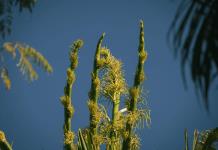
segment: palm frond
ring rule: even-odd
[[[181,63],[182,77],[186,87],[186,79],[185,74],[186,66],[189,66],[192,79],[195,85],[197,91],[200,91],[205,104],[207,111],[209,107],[208,103],[209,95],[209,91],[212,83],[217,79],[218,75],[218,27],[217,29],[218,23],[217,19],[218,17],[218,0],[184,0],[180,5],[178,9],[174,19],[171,25],[168,36],[176,54],[180,55],[181,59]]]
[[[3,67],[4,68],[0,68],[0,73],[2,81],[3,81],[6,88],[8,91],[11,87],[11,80],[10,80],[7,68]]]
[[[0,0],[0,36],[1,34],[2,38],[5,38],[5,36],[10,34],[11,32],[11,27],[13,19],[13,9],[14,5],[19,5],[20,12],[21,10],[27,9],[31,12],[37,0]]]
[[[12,54],[13,58],[17,57],[16,56],[16,51],[18,51],[20,58],[19,57],[19,62],[17,65],[17,66],[23,74],[27,76],[30,81],[35,80],[38,78],[38,74],[37,73],[33,67],[33,64],[35,64],[44,69],[45,72],[51,73],[53,70],[51,66],[47,60],[43,55],[33,48],[25,44],[17,43],[19,42],[13,43],[9,42],[5,42],[3,45],[3,49],[7,52],[11,54]]]

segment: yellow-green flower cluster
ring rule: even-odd
[[[132,135],[130,139],[130,142],[131,148],[129,149],[134,150],[139,150],[140,148],[140,144],[141,146],[140,142],[140,138],[135,134],[136,135]]]
[[[64,91],[64,95],[60,98],[64,108],[65,119],[64,126],[64,148],[67,150],[71,150],[74,148],[82,149],[99,150],[101,144],[105,144],[107,150],[134,149],[138,149],[140,145],[140,140],[133,129],[139,126],[141,122],[145,121],[150,122],[150,113],[149,109],[139,106],[144,102],[142,96],[142,89],[141,85],[144,80],[144,63],[147,58],[147,53],[144,48],[144,39],[143,22],[140,22],[140,39],[138,53],[139,59],[133,87],[128,88],[127,85],[122,68],[122,62],[113,56],[108,48],[101,46],[105,35],[104,32],[99,39],[97,45],[94,57],[93,69],[91,73],[91,87],[88,95],[89,97],[87,104],[90,112],[90,127],[83,130],[79,129],[78,136],[78,141],[77,145],[74,145],[74,134],[71,130],[71,120],[74,111],[71,100],[71,94],[72,86],[76,79],[75,70],[78,65],[78,50],[84,43],[80,40],[76,41],[71,47],[70,58],[71,63],[69,68],[67,70],[67,82]],[[108,109],[106,108],[98,102],[99,98],[103,98],[103,97],[110,100],[112,107],[111,115],[108,115]],[[128,99],[126,107],[120,110],[120,103],[122,96]]]
[[[75,137],[74,133],[70,131],[68,131],[64,133],[64,144],[67,145],[72,144]]]
[[[122,62],[117,59],[111,55],[108,58],[108,62],[106,66],[105,67],[105,71],[104,69],[105,74],[103,76],[101,84],[101,93],[106,97],[114,102],[120,99],[120,96],[127,93],[127,86],[122,69]]]

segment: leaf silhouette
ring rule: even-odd
[[[200,92],[205,104],[206,110],[209,110],[209,94],[210,88],[213,83],[217,79],[218,71],[218,20],[217,22],[218,14],[218,0],[183,0],[179,7],[168,32],[168,36],[170,44],[174,50],[175,54],[180,56],[181,60],[182,77],[186,87],[186,80],[185,71],[187,66],[189,66],[192,80],[195,86],[196,90]]]

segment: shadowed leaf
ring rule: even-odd
[[[204,101],[207,111],[209,108],[208,102],[209,98],[209,93],[211,85],[217,78],[218,72],[218,27],[217,29],[218,23],[217,19],[218,17],[218,0],[184,0],[180,5],[178,9],[169,31],[168,36],[172,46],[176,54],[181,56],[181,62],[182,76],[186,87],[185,74],[186,66],[189,66],[192,79],[195,85],[196,90],[200,92]]]

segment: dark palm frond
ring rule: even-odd
[[[186,87],[185,72],[187,64],[190,67],[191,77],[195,85],[197,91],[201,92],[207,111],[209,106],[208,107],[209,92],[211,85],[215,80],[218,76],[218,14],[218,0],[183,0],[178,9],[174,19],[172,23],[168,34],[169,40],[174,50],[176,55],[180,55],[181,59],[181,64],[182,76]]]
[[[13,0],[0,0],[0,34],[3,38],[8,34],[10,34],[11,30],[12,18],[13,20],[12,10]]]
[[[37,0],[0,0],[0,37],[1,35],[3,39],[6,35],[7,35],[11,33],[11,26],[13,18],[13,14],[12,9],[13,7],[19,5],[19,8],[20,12],[25,9],[28,9],[31,13],[36,1]]]
[[[32,12],[32,8],[33,8],[37,0],[16,0],[16,4],[19,5],[19,8],[21,12],[23,9],[27,9],[31,12]]]
[[[216,129],[209,130],[203,133],[205,134],[202,134],[206,137],[203,138],[203,142],[202,140],[201,143],[203,146],[202,150],[203,149],[204,150],[212,149],[214,147],[214,143],[217,142],[218,142],[218,128],[214,128]]]

